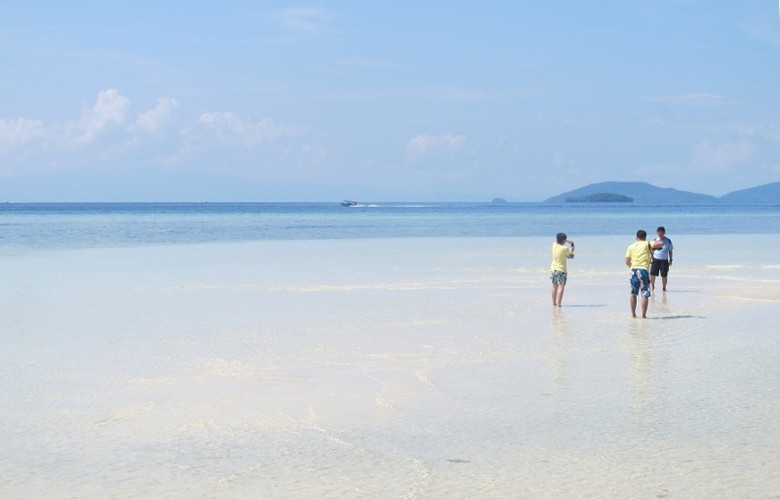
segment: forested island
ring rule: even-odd
[[[780,204],[780,182],[776,182],[762,185],[729,193],[720,197],[669,188],[662,188],[643,182],[616,182],[612,181],[592,184],[548,198],[544,203],[589,202],[632,202],[637,204],[698,205],[735,204]]]
[[[628,202],[634,202],[633,198],[624,195],[612,193],[595,193],[590,195],[578,196],[573,196],[565,198],[565,202],[619,202],[623,203]]]

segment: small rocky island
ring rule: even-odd
[[[595,193],[589,195],[568,197],[564,200],[567,202],[606,202],[610,203],[615,202],[634,202],[633,198],[624,195],[611,193]]]

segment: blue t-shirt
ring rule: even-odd
[[[656,238],[655,242],[656,241],[663,241],[663,247],[653,250],[653,258],[660,260],[669,260],[669,252],[673,250],[673,246],[672,242],[668,237],[664,237],[663,240]]]

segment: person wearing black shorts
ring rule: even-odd
[[[665,236],[665,229],[662,225],[657,228],[657,237],[652,244],[653,252],[650,270],[651,291],[655,290],[655,278],[660,275],[662,279],[663,291],[667,290],[668,273],[672,264],[673,256],[673,245],[671,239]]]

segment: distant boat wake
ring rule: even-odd
[[[352,208],[435,208],[439,205],[419,204],[389,204],[385,205],[379,204],[362,204],[356,201],[352,200],[345,200],[340,203],[343,207]]]

